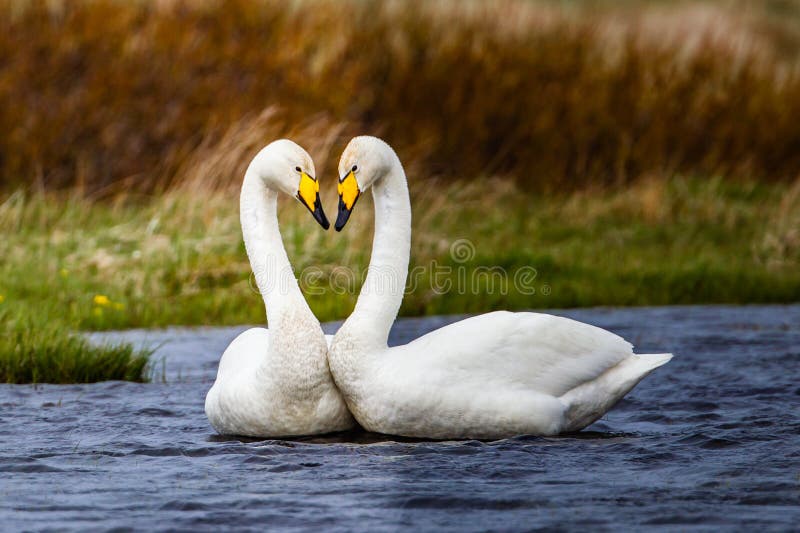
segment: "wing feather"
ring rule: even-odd
[[[396,355],[409,372],[441,369],[430,373],[433,378],[444,375],[467,382],[476,382],[474,386],[501,384],[510,388],[518,387],[556,396],[560,396],[583,383],[593,380],[632,354],[632,345],[620,337],[603,329],[562,317],[536,313],[515,313],[500,311],[469,318],[434,331],[400,348]],[[424,375],[418,379],[426,380]]]

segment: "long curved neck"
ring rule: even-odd
[[[240,218],[246,250],[256,282],[266,307],[267,320],[271,330],[281,329],[284,325],[283,317],[288,313],[301,313],[313,317],[312,313],[301,293],[294,273],[284,247],[279,230],[277,214],[277,192],[267,187],[255,172],[248,169],[245,175],[240,198]]]
[[[391,327],[397,315],[403,298],[408,270],[411,234],[411,209],[406,177],[400,161],[395,157],[395,161],[388,173],[378,180],[373,187],[375,214],[375,229],[369,269],[354,310],[343,327],[348,329],[358,328],[358,337],[369,347],[386,347]]]

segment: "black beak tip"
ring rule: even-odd
[[[338,214],[336,222],[334,227],[337,232],[341,231],[344,227],[349,219],[351,213],[351,209],[347,209],[344,204],[344,203],[340,201]]]
[[[324,212],[321,207],[319,200],[317,200],[314,211],[313,210],[313,215],[315,219],[320,225],[324,230],[329,230],[330,224]]]
[[[319,195],[318,193],[315,200],[313,209],[306,204],[300,196],[298,193],[298,198],[303,204],[307,206],[313,217],[319,224],[324,230],[329,230],[330,224],[325,214],[320,201]]]

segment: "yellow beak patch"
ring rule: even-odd
[[[298,194],[299,199],[311,210],[313,211],[319,189],[319,183],[304,172],[302,172],[301,177]]]
[[[351,210],[360,193],[357,181],[353,172],[351,170],[345,177],[344,179],[339,182],[337,187],[338,193],[346,209]]]

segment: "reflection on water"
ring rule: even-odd
[[[167,383],[142,384],[110,382],[88,385],[0,386],[0,519],[7,530],[61,528],[66,522],[79,529],[120,527],[193,529],[214,527],[362,529],[417,527],[458,530],[525,529],[550,526],[661,525],[676,530],[691,525],[789,529],[796,527],[800,493],[800,305],[737,307],[677,307],[621,310],[603,309],[569,311],[562,314],[615,331],[632,341],[640,352],[674,351],[676,358],[644,381],[609,414],[586,431],[557,438],[520,437],[491,442],[402,439],[358,431],[284,441],[233,438],[214,435],[205,418],[202,405],[223,349],[243,328],[183,329],[105,334],[96,338],[123,338],[156,346]],[[436,317],[399,321],[390,342],[404,343],[455,318]]]

